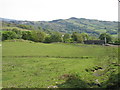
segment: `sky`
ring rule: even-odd
[[[81,18],[94,19],[109,21],[118,21],[118,0],[0,0],[0,10],[1,12],[0,17],[2,18],[6,18],[20,20],[38,21],[49,21],[59,19],[67,19],[71,17]]]

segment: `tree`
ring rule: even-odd
[[[99,37],[100,40],[105,40],[106,37],[106,42],[108,43],[112,41],[112,39],[110,35],[111,34],[106,33],[102,33]]]
[[[41,30],[42,30],[42,27],[38,26],[38,29]]]
[[[94,36],[89,36],[89,38],[87,39],[92,40],[97,40],[98,38]]]
[[[79,43],[82,43],[84,39],[83,40],[83,35],[79,33],[75,32],[74,31],[71,37],[73,38],[73,40]]]
[[[55,42],[61,42],[62,41],[61,34],[57,32],[55,32],[45,38],[44,42],[48,43]]]
[[[88,40],[89,37],[87,33],[81,33],[83,40],[83,41]]]
[[[32,35],[31,31],[22,31],[22,39],[28,40],[32,40]]]
[[[11,30],[17,34],[17,39],[21,39],[22,37],[22,33],[19,29],[15,28],[14,28]]]
[[[50,36],[49,36],[45,37],[45,38],[44,42],[47,43],[51,43],[52,41]]]
[[[82,43],[83,41],[83,36],[81,34],[77,34],[77,41],[78,43]]]
[[[63,42],[65,42],[69,41],[70,37],[70,36],[67,32],[63,37]]]
[[[52,42],[61,42],[62,41],[61,34],[59,32],[56,32],[52,33],[50,37]]]
[[[120,38],[118,36],[116,40],[115,38],[114,44],[116,44],[120,45]]]
[[[36,30],[32,31],[32,40],[36,42],[43,42],[45,38],[45,33],[40,31],[34,31]]]
[[[73,32],[71,37],[72,37],[74,41],[77,41],[77,35],[78,33],[77,32]]]
[[[17,38],[17,34],[15,32],[11,31],[6,31],[2,33],[2,40],[3,40],[16,39]]]

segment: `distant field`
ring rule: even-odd
[[[99,30],[94,30],[97,32],[101,33],[105,33],[106,31],[106,29],[101,29]]]
[[[119,34],[114,34],[116,35],[112,35],[112,37],[116,37],[117,39],[118,35]]]
[[[70,88],[77,88],[75,87],[84,88],[89,87],[93,88],[97,87],[102,88],[106,87],[110,82],[109,81],[110,76],[111,76],[111,72],[115,72],[113,73],[112,74],[113,76],[117,74],[118,74],[117,67],[118,60],[117,56],[118,52],[118,48],[116,47],[109,47],[97,45],[92,45],[76,44],[58,43],[46,44],[42,43],[26,42],[4,42],[2,43],[3,49],[3,86],[4,88],[8,87],[27,88],[25,87],[32,88],[45,88],[50,87],[65,88],[63,87]]]
[[[2,30],[11,30],[15,29],[23,31],[30,31],[28,29],[24,29],[16,27],[2,27]]]
[[[5,42],[1,43],[3,44],[3,56],[53,56],[68,57],[84,57],[82,56],[92,57],[105,56],[109,54],[110,50],[115,49],[114,47],[106,47],[99,45],[91,45],[75,44],[70,44],[58,43],[46,44],[42,43],[26,42],[28,43],[24,42]]]

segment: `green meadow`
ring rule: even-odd
[[[98,45],[89,45],[74,43],[48,43],[50,44],[44,43],[37,43],[29,41],[6,41],[2,42],[2,67],[2,72],[3,76],[2,78],[3,88],[106,88],[110,86],[115,86],[118,79],[117,77],[116,79],[116,75],[118,75],[118,65],[119,67],[118,60],[118,47],[114,47]]]

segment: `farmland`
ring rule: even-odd
[[[117,84],[112,82],[112,81],[117,82],[118,78],[115,78],[118,73],[118,65],[119,67],[118,60],[118,47],[113,47],[98,45],[88,45],[76,43],[52,43],[48,44],[44,43],[38,43],[30,41],[4,41],[2,44],[2,49],[3,61],[2,59],[3,69],[2,73],[3,75],[3,80],[2,80],[4,89],[5,88],[55,88],[53,87],[60,88],[105,88],[110,86],[114,86]],[[110,79],[111,77],[112,75],[112,80]]]

